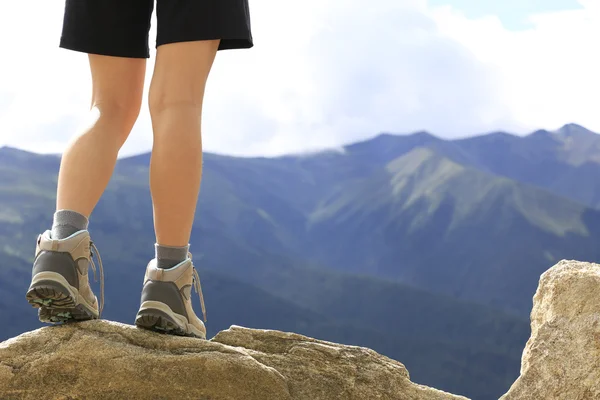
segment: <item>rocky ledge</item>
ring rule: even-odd
[[[27,333],[0,343],[0,399],[122,399],[301,400],[426,400],[466,399],[411,382],[405,365],[365,348],[336,344],[295,334],[269,330],[257,330],[234,326],[219,333],[209,341],[170,336],[141,330],[131,326],[109,321],[90,321],[70,325],[46,327]]]
[[[585,400],[600,399],[600,265],[575,261],[561,261],[542,275],[535,295],[531,319],[532,334],[526,345],[522,358],[521,375],[501,400],[538,400],[542,399],[563,400]]]
[[[91,321],[71,325],[41,328],[0,343],[0,399],[159,399],[264,400],[440,400],[465,398],[413,383],[404,365],[368,349],[323,341],[292,333],[251,329],[235,326],[219,333],[209,341],[169,336],[137,329],[131,326],[109,321]],[[500,400],[585,400],[600,399],[600,265],[574,261],[562,261],[541,275],[531,315],[532,334],[523,353],[520,377]]]

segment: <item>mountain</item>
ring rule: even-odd
[[[562,181],[582,190],[566,190],[580,194],[594,186],[569,177],[573,166],[584,161],[590,165],[600,158],[594,148],[598,135],[575,125],[568,125],[556,132],[539,131],[524,137],[499,132],[463,140],[443,140],[423,131],[407,136],[381,134],[372,139],[343,147],[343,151],[273,158],[240,158],[210,154],[205,155],[205,171],[195,230],[200,238],[198,249],[210,249],[216,259],[227,258],[231,247],[253,255],[266,251],[328,268],[391,279],[526,315],[539,274],[560,258],[598,260],[598,213],[570,197],[558,193]],[[59,158],[52,156],[37,156],[13,149],[1,150],[0,175],[4,206],[0,214],[0,237],[8,254],[26,255],[30,245],[14,236],[12,224],[24,235],[34,235],[48,226]],[[92,223],[109,247],[132,262],[148,255],[152,238],[148,181],[148,153],[120,160],[109,188],[92,217]],[[118,235],[127,226],[138,232],[125,241]]]
[[[319,205],[309,219],[309,252],[325,264],[348,270],[394,279],[431,290],[523,312],[528,310],[539,276],[549,264],[564,258],[600,259],[600,213],[575,202],[542,189],[459,164],[427,148],[417,148],[388,163],[386,168],[367,178],[352,180],[341,186]]]
[[[493,173],[538,186],[591,207],[600,207],[600,182],[597,178],[600,174],[600,135],[575,124],[569,124],[556,131],[538,130],[524,137],[520,137],[507,134],[484,135],[455,142],[462,150],[469,154],[475,166]]]
[[[295,331],[327,340],[370,347],[406,363],[416,381],[479,399],[499,398],[518,374],[520,351],[529,334],[525,318],[540,274],[560,258],[599,260],[600,216],[593,206],[597,135],[571,124],[556,132],[539,131],[523,138],[501,132],[462,140],[443,140],[423,131],[410,135],[385,134],[343,147],[342,151],[273,158],[239,158],[206,153],[204,177],[191,245],[206,293],[210,329],[224,329],[230,324]],[[28,280],[35,236],[49,227],[54,209],[56,177],[60,159],[3,147],[0,152],[0,313],[13,323],[0,329],[0,335],[11,336],[35,326],[35,316],[22,299]],[[108,189],[91,218],[91,232],[100,249],[107,272],[107,318],[130,323],[138,305],[143,269],[153,252],[152,208],[148,186],[148,154],[120,159]]]
[[[243,242],[272,251],[296,255],[330,267],[396,279],[428,289],[482,302],[527,315],[540,272],[561,258],[598,259],[598,212],[579,200],[579,195],[566,196],[564,192],[582,193],[594,187],[580,170],[573,172],[572,165],[585,157],[589,164],[600,158],[590,146],[599,136],[572,123],[555,132],[539,131],[523,138],[501,132],[463,140],[443,140],[423,131],[407,136],[381,134],[372,139],[346,146],[342,152],[325,152],[307,156],[250,159],[208,158],[203,200],[217,206],[230,192],[246,206],[235,224]],[[570,145],[557,150],[556,139],[570,140]],[[485,142],[487,146],[470,146],[475,141]],[[562,190],[555,189],[565,183],[572,187]]]
[[[373,170],[364,166],[383,166],[394,159],[419,147],[428,148],[462,165],[469,165],[481,170],[522,182],[541,187],[561,196],[566,197],[593,208],[600,207],[600,182],[596,178],[600,172],[600,135],[576,124],[567,124],[555,131],[539,130],[525,136],[519,136],[504,132],[497,132],[456,140],[444,140],[424,131],[406,135],[396,135],[385,133],[364,141],[343,147],[346,160],[342,160],[341,153],[332,153],[331,158],[336,156],[336,162],[355,165],[368,174]],[[318,162],[305,160],[303,164],[314,168]]]
[[[283,169],[281,180],[260,179],[261,169],[268,159],[255,160],[241,174],[240,186],[231,182],[237,176],[227,169],[227,158],[209,155],[205,183],[201,197],[198,219],[195,223],[192,247],[201,275],[207,301],[210,335],[233,324],[293,331],[336,342],[367,346],[403,362],[410,368],[414,380],[480,399],[497,398],[517,376],[521,349],[528,335],[527,320],[497,310],[393,282],[362,275],[343,273],[313,261],[297,250],[304,239],[295,230],[293,217],[288,220],[278,218],[294,211],[299,227],[307,223],[304,214],[314,194],[296,202],[287,202],[287,193],[277,193],[274,182],[284,187],[289,176],[300,173],[286,160],[288,170]],[[147,164],[142,158],[124,160],[119,165],[108,189],[91,218],[91,232],[101,252],[106,272],[106,318],[130,323],[138,307],[143,269],[153,250],[152,212],[147,183]],[[23,299],[29,280],[30,264],[35,236],[49,226],[54,205],[54,188],[58,163],[52,168],[37,169],[35,154],[23,161],[27,166],[20,169],[19,160],[0,164],[0,181],[6,184],[9,195],[0,196],[0,208],[17,217],[0,222],[2,245],[0,252],[0,314],[11,322],[0,329],[0,337],[5,338],[39,326],[35,313]],[[28,178],[27,168],[31,168],[39,185],[32,191],[24,184]],[[19,181],[11,187],[5,176],[21,173]],[[261,190],[252,191],[253,174]],[[210,162],[222,164],[213,169]]]

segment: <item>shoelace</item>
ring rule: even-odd
[[[99,266],[100,272],[100,276],[101,296],[99,310],[99,317],[101,317],[104,305],[104,277],[103,266],[99,251],[93,241],[90,241],[90,263],[93,271],[94,277],[94,281],[98,283],[96,271],[96,267],[95,263],[93,259],[94,253],[98,259]]]
[[[198,273],[196,269],[192,263],[193,278],[193,282],[195,291],[199,294],[200,301],[204,319],[204,322],[207,322],[206,310],[204,300],[203,293],[202,291],[200,278]],[[188,257],[192,260],[192,256],[191,253],[188,253]]]

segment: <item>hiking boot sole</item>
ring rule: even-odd
[[[206,333],[199,330],[192,325],[188,323],[186,318],[173,312],[166,304],[154,301],[147,301],[142,304],[136,316],[135,325],[140,328],[157,332],[181,336],[194,337],[202,339],[206,339]]]
[[[63,277],[56,273],[48,272],[42,272],[35,276],[26,294],[26,298],[33,308],[38,308],[38,315],[41,322],[52,323],[64,323],[68,322],[89,320],[98,318],[97,312],[86,305],[82,300],[77,289],[69,285]]]

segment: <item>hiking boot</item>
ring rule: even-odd
[[[102,262],[96,247],[91,240],[88,230],[82,230],[64,239],[57,240],[52,238],[49,230],[38,236],[32,274],[32,281],[26,295],[28,302],[35,308],[39,308],[39,321],[52,323],[98,319],[102,312],[104,300],[104,280]],[[101,291],[101,299],[100,304],[90,288],[88,276],[88,269],[91,265],[96,279],[96,266],[93,259],[92,249],[98,259],[100,269]]]
[[[199,276],[192,262],[191,255],[188,252],[188,258],[182,262],[171,268],[165,269],[156,267],[156,259],[151,260],[147,266],[141,298],[141,305],[135,320],[136,326],[145,329],[177,335],[198,337],[199,338],[206,339],[206,329],[204,323],[197,317],[192,308],[191,291],[193,285],[200,298],[204,319],[206,323],[206,314]]]

